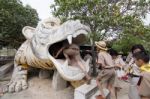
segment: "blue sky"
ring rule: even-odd
[[[29,4],[32,8],[36,9],[40,18],[40,19],[44,19],[49,17],[52,16],[50,8],[50,5],[54,3],[54,0],[20,0],[22,1],[24,5]],[[146,19],[143,20],[145,24],[146,25],[150,24],[150,14],[148,14],[146,18]]]

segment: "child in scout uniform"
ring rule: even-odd
[[[114,64],[111,56],[107,51],[106,43],[103,41],[98,41],[100,42],[95,42],[98,52],[98,57],[97,62],[100,66],[101,64],[102,69],[98,75],[97,80],[96,79],[98,86],[99,84],[106,88],[110,91],[111,95],[112,96],[114,97],[115,96],[114,92],[113,83],[114,85],[115,75]]]
[[[135,62],[137,65],[138,66],[139,66],[141,72],[141,76],[139,82],[138,81],[139,89],[138,87],[139,94],[141,98],[142,99],[150,99],[150,67],[149,60],[150,58],[148,54],[144,52],[140,52],[135,54],[134,53]]]
[[[122,78],[120,77],[125,76],[125,73],[123,69],[126,65],[121,56],[122,55],[119,55],[117,51],[113,49],[110,49],[109,52],[112,57],[115,67],[116,74],[115,79],[114,86],[115,90],[115,94],[117,98],[117,91],[121,91],[119,90],[123,88],[122,87],[121,79],[118,78]]]
[[[129,82],[130,82],[128,95],[129,97],[129,99],[140,99],[140,97],[138,93],[137,84],[139,80],[140,72],[140,68],[136,65],[134,55],[133,54],[141,52],[145,52],[145,50],[143,46],[144,45],[138,44],[134,45],[133,45],[131,50],[132,54],[132,57],[128,65],[127,64],[127,68],[125,68],[127,73],[128,75],[129,73]]]

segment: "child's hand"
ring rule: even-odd
[[[120,64],[116,64],[116,68],[117,67],[121,68],[123,66]]]

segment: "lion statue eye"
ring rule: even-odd
[[[54,27],[56,24],[53,22],[46,22],[42,24],[44,28],[48,28],[46,29]]]
[[[54,26],[56,24],[53,22],[51,22],[51,26]]]

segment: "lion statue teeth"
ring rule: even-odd
[[[86,25],[81,24],[79,20],[69,20],[61,24],[61,21],[57,18],[50,18],[40,21],[36,28],[31,27],[29,26],[25,26],[22,31],[23,35],[25,36],[26,40],[21,46],[18,50],[15,56],[14,63],[14,69],[11,80],[7,87],[5,88],[5,92],[17,92],[27,88],[28,86],[27,82],[27,78],[28,68],[31,67],[39,68],[48,70],[52,70],[56,69],[62,78],[67,81],[75,81],[82,80],[85,75],[78,67],[79,66],[73,66],[74,64],[79,65],[74,62],[72,62],[68,64],[68,59],[64,56],[62,47],[63,48],[65,48],[65,46],[70,46],[68,45],[74,44],[78,45],[84,42],[86,38],[86,35],[91,32],[89,27],[85,26]],[[81,59],[76,61],[82,61],[82,63],[87,73],[89,70],[89,61],[83,61],[79,53],[78,54],[78,58]]]

